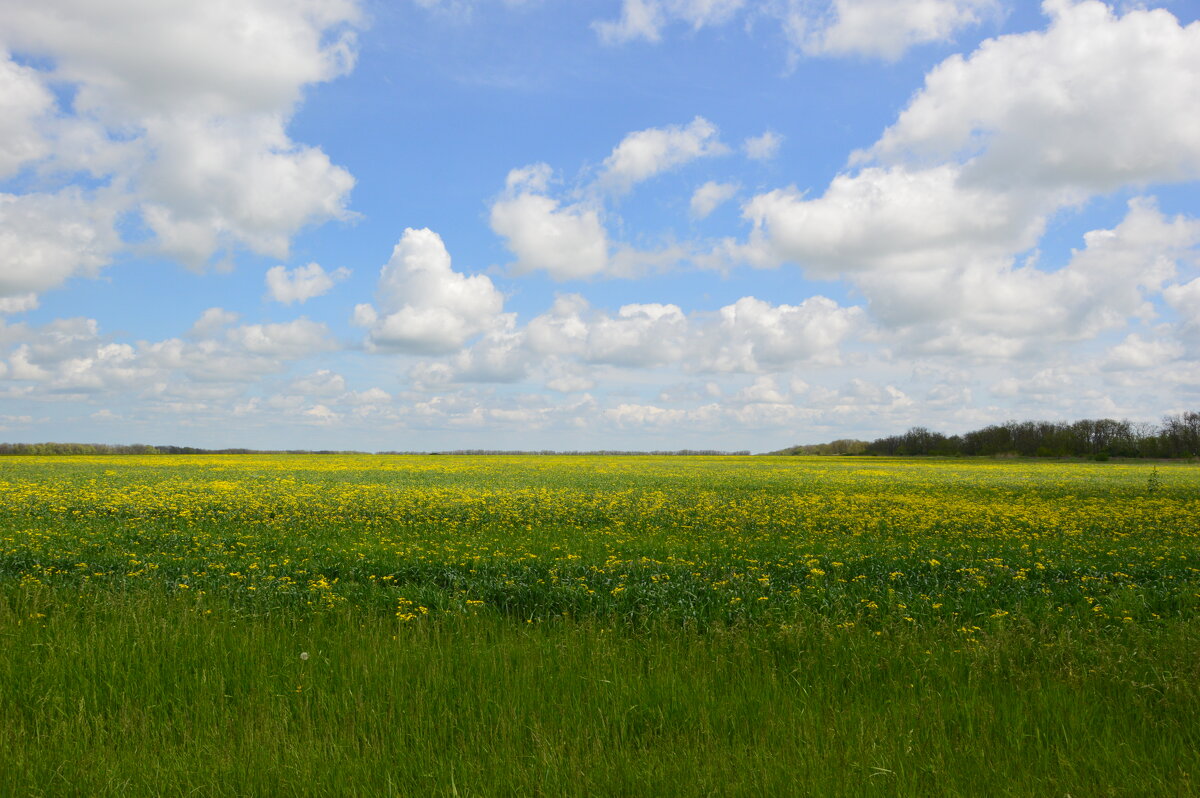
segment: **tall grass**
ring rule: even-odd
[[[6,590],[0,603],[0,783],[8,795],[319,796],[366,795],[948,795],[1190,795],[1200,774],[1200,627],[1183,621],[1083,638],[1069,625],[1010,625],[967,644],[942,628],[841,629],[812,618],[785,631],[750,626],[684,631],[672,626],[636,631],[591,620],[524,625],[495,614],[411,623],[345,610],[315,615],[255,615],[146,591],[124,594]]]

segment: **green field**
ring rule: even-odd
[[[0,786],[15,795],[1193,795],[1200,789],[1200,468],[1194,465],[861,458],[426,457],[357,456],[11,457],[0,461]]]

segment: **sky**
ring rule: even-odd
[[[846,437],[870,439],[920,425],[953,434],[1009,419],[1125,418],[1145,422],[1200,405],[1200,5],[1192,0],[1108,3],[1086,0],[484,0],[0,0],[0,440],[417,451],[464,449],[708,449],[765,451]]]

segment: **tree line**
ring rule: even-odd
[[[145,455],[168,454],[355,454],[360,452],[327,450],[259,450],[244,448],[206,449],[194,447],[168,445],[79,443],[43,442],[41,443],[0,443],[0,456],[7,455]]]
[[[991,425],[959,435],[946,435],[918,425],[901,434],[883,437],[872,441],[844,440],[823,444],[794,447],[786,452],[792,454],[848,454],[906,456],[922,455],[969,456],[1077,457],[1099,459],[1114,457],[1139,458],[1190,458],[1200,456],[1200,412],[1189,411],[1176,415],[1168,415],[1158,424],[1109,419],[1087,419],[1071,422],[1037,421],[1010,421]]]
[[[260,450],[244,448],[207,449],[186,446],[133,444],[129,445],[45,442],[41,443],[0,443],[0,456],[9,455],[166,455],[291,454],[332,455],[369,454],[365,452],[350,450]],[[687,449],[666,451],[596,450],[585,451],[464,449],[462,450],[423,452],[413,451],[381,451],[374,454],[386,455],[576,455],[632,456],[637,455],[684,456],[738,456],[751,455],[749,450],[736,451],[702,450]]]

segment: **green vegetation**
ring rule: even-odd
[[[1135,458],[1195,458],[1200,455],[1200,412],[1190,411],[1164,418],[1161,425],[1106,419],[1087,419],[1074,422],[1014,421],[991,425],[959,435],[948,436],[922,427],[914,427],[903,434],[884,437],[862,445],[861,453],[891,456],[922,455],[955,456],[959,455],[976,456],[1015,455],[1030,457],[1084,457],[1103,461],[1112,457]],[[843,452],[811,451],[801,453],[822,454]]]
[[[168,457],[14,458],[0,461],[0,780],[16,795],[1188,795],[1200,792],[1200,549],[1200,469],[1195,466],[934,460],[755,458]]]

